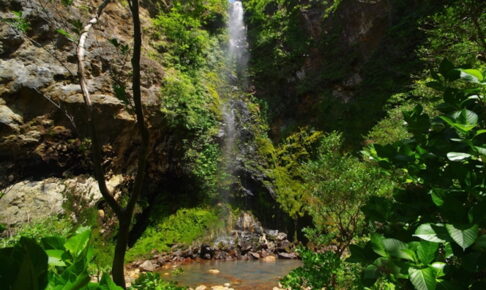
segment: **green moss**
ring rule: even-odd
[[[138,258],[147,257],[153,250],[160,251],[168,251],[172,245],[178,244],[189,245],[201,238],[205,237],[209,237],[211,232],[215,232],[216,230],[224,225],[223,220],[219,217],[218,213],[215,209],[197,208],[192,208],[188,209],[180,209],[174,214],[164,218],[154,225],[150,226],[136,243],[127,253],[127,261],[132,261]]]
[[[287,138],[278,146],[274,146],[271,140],[263,135],[257,137],[256,142],[258,148],[258,152],[261,160],[259,170],[263,171],[271,180],[271,182],[266,183],[276,190],[277,201],[282,210],[286,212],[292,218],[296,219],[304,214],[303,207],[304,206],[303,199],[302,181],[299,170],[300,164],[305,161],[311,159],[316,147],[319,143],[322,137],[322,132],[313,132],[302,128],[299,132],[292,135]]]

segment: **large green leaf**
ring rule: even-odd
[[[478,236],[478,226],[476,225],[459,226],[450,224],[446,224],[445,226],[451,238],[464,250],[473,244],[476,240]]]
[[[400,258],[404,258],[403,259],[415,262],[419,262],[417,256],[416,252],[414,250],[407,248],[403,249],[402,249],[400,254]]]
[[[64,245],[64,246],[68,252],[69,251],[74,257],[77,257],[87,246],[89,242],[91,234],[91,229],[87,227],[82,227],[77,230],[75,235],[68,239]]]
[[[449,81],[453,81],[459,79],[460,77],[460,71],[456,69],[454,65],[449,61],[450,60],[445,59],[441,62],[439,69],[440,75],[441,73],[444,77],[446,79]]]
[[[436,272],[436,276],[437,278],[442,277],[445,275],[444,270],[447,264],[443,262],[435,262],[431,264],[431,266]]]
[[[65,252],[66,251],[60,250],[45,250],[48,256],[48,264],[52,266],[66,266],[66,263],[64,262],[62,257]]]
[[[447,158],[451,161],[461,161],[467,159],[471,157],[471,154],[459,152],[450,152],[448,153],[447,154]]]
[[[452,116],[456,121],[461,123],[462,124],[467,125],[476,126],[478,122],[478,115],[474,112],[470,110],[464,109],[463,110],[455,112]]]
[[[474,69],[461,69],[460,77],[470,82],[478,83],[482,82],[484,78],[483,77],[482,73],[478,70]]]
[[[390,238],[388,239],[384,239],[383,242],[384,247],[386,252],[391,256],[396,257],[402,257],[401,249],[402,250],[407,248],[406,244],[396,239],[392,239]]]
[[[46,237],[41,239],[41,244],[44,250],[50,249],[61,250],[65,250],[64,245],[66,241],[63,237],[55,236],[51,237]]]
[[[388,255],[386,251],[385,248],[383,241],[384,241],[384,237],[378,234],[375,234],[375,233],[371,235],[371,243],[373,251],[379,255],[383,257],[389,256]]]
[[[421,241],[419,245],[417,247],[417,255],[420,261],[421,262],[426,265],[429,264],[435,260],[436,254],[440,244],[426,241]]]
[[[439,118],[446,122],[448,124],[452,127],[457,129],[463,132],[468,132],[472,130],[475,126],[475,125],[464,124],[457,122],[450,118],[446,116],[439,116]]]
[[[410,281],[417,290],[432,290],[436,289],[437,282],[436,279],[436,270],[432,268],[419,269],[413,268],[409,268],[408,272],[409,274],[409,279]]]
[[[19,290],[26,289],[39,290],[44,289],[47,283],[47,256],[40,246],[32,239],[22,237],[18,243],[12,248],[0,249],[0,288],[5,289]]]
[[[476,146],[474,146],[474,149],[481,155],[486,156],[486,147],[484,147],[486,145],[483,145],[483,147]]]
[[[446,239],[444,239],[444,235],[445,231],[443,225],[438,224],[434,225],[430,224],[421,224],[416,230],[414,236],[430,242],[441,243],[446,242]]]

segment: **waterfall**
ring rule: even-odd
[[[244,10],[241,1],[234,1],[230,0],[229,7],[229,17],[227,25],[228,26],[229,38],[228,55],[229,67],[233,69],[236,74],[234,78],[235,83],[242,89],[246,89],[247,85],[247,69],[249,57],[248,53],[247,30],[244,21]]]
[[[223,159],[222,174],[223,178],[222,193],[222,202],[229,202],[230,187],[235,181],[235,171],[238,165],[238,159],[239,155],[238,144],[239,131],[237,103],[241,102],[241,98],[247,88],[247,69],[249,57],[248,51],[247,32],[246,26],[244,22],[244,12],[242,2],[237,0],[229,0],[229,17],[227,23],[227,28],[229,36],[228,48],[226,52],[228,75],[228,84],[230,87],[226,94],[224,103],[221,108],[223,119],[223,132],[224,136],[223,151]]]

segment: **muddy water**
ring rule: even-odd
[[[271,289],[278,285],[278,280],[292,270],[300,266],[302,261],[296,260],[285,260],[279,259],[275,262],[249,261],[212,261],[208,262],[187,264],[179,267],[183,271],[177,270],[166,270],[162,271],[163,276],[172,281],[176,281],[180,285],[194,287],[201,285],[211,286],[218,285],[222,285],[226,283],[230,283],[232,288],[241,290],[248,289],[256,290],[259,289]],[[210,271],[214,269],[220,270],[218,274],[211,274]]]

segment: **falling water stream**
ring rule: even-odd
[[[237,113],[234,104],[246,89],[248,84],[247,75],[248,60],[249,58],[246,26],[244,22],[244,12],[242,2],[231,0],[229,4],[229,16],[227,24],[227,28],[229,35],[229,39],[228,48],[226,54],[228,73],[228,82],[231,88],[225,99],[221,109],[223,118],[224,141],[223,148],[223,164],[222,168],[226,183],[223,187],[222,194],[222,202],[228,202],[230,193],[227,185],[232,182],[238,158],[238,133],[236,115]]]
[[[248,88],[248,79],[247,72],[249,57],[246,26],[244,22],[244,12],[242,2],[238,0],[229,0],[229,16],[227,24],[229,40],[226,58],[227,59],[228,83],[230,88],[221,107],[223,119],[223,136],[224,140],[222,149],[223,159],[221,170],[224,177],[221,193],[221,199],[222,203],[228,203],[231,192],[230,184],[236,181],[235,173],[240,155],[238,147],[238,140],[240,135],[238,131],[241,125],[238,118],[241,113],[237,104],[242,104],[245,93]],[[233,289],[271,289],[277,285],[279,279],[293,269],[301,265],[299,260],[277,260],[272,262],[252,261],[212,261],[200,263],[194,263],[181,266],[182,272],[174,276],[170,270],[163,271],[163,275],[184,285],[194,287],[198,285],[222,285],[229,282]],[[211,269],[218,269],[219,274],[215,275],[209,273]]]

